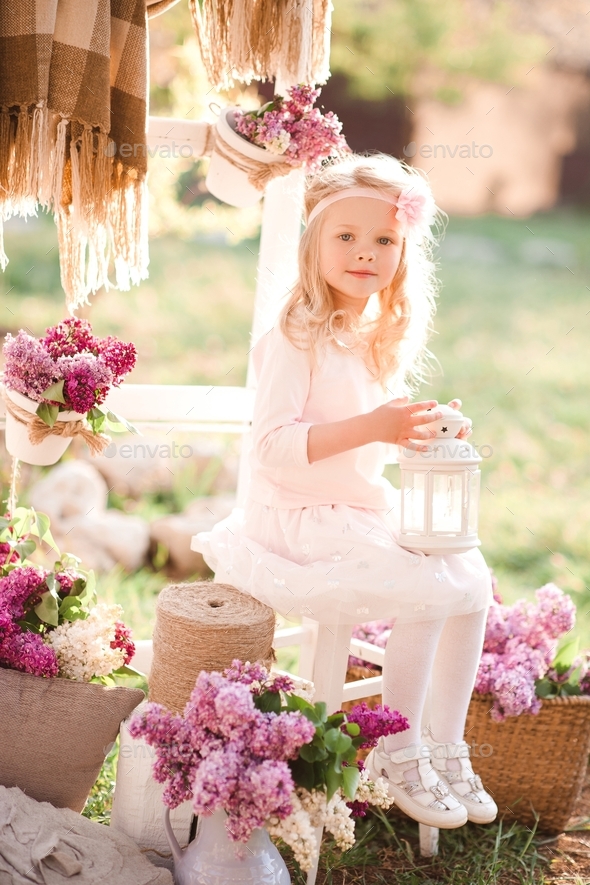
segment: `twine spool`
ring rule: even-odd
[[[153,638],[153,659],[149,679],[149,700],[162,704],[174,712],[183,712],[200,671],[221,671],[231,665],[232,660],[271,662],[274,658],[272,647],[275,624],[274,610],[230,585],[207,582],[196,582],[166,586],[159,595],[156,608],[156,622]]]

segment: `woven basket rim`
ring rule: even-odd
[[[585,704],[590,704],[590,695],[571,695],[569,696],[560,696],[553,698],[540,698],[543,706],[548,705],[576,704],[580,703]],[[494,703],[494,696],[490,694],[480,694],[473,692],[471,700],[485,703]],[[508,720],[517,719],[526,713],[522,713],[517,716],[511,716],[505,718]]]

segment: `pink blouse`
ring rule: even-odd
[[[253,349],[254,369],[258,381],[253,418],[253,449],[250,458],[252,472],[249,497],[259,503],[278,508],[292,509],[316,505],[341,504],[375,510],[386,510],[393,506],[395,491],[382,474],[385,463],[396,460],[390,456],[392,447],[384,443],[371,443],[310,464],[307,455],[307,437],[311,424],[335,422],[370,412],[388,399],[359,354],[331,341],[318,357],[318,365],[314,365],[310,351],[296,348],[276,326],[259,340]]]

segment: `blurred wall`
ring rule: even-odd
[[[453,107],[434,101],[417,102],[414,108],[416,121],[411,143],[405,146],[404,152],[416,166],[427,172],[439,205],[449,213],[468,215],[491,211],[506,215],[523,216],[550,208],[560,199],[563,157],[576,149],[582,111],[586,111],[590,100],[590,81],[581,73],[540,68],[531,70],[526,88],[474,83],[468,86],[462,104]]]

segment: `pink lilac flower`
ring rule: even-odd
[[[406,717],[402,716],[398,711],[392,710],[386,705],[376,705],[374,709],[369,708],[365,701],[351,709],[346,715],[347,721],[355,723],[359,726],[361,735],[364,739],[361,748],[372,748],[376,746],[380,737],[401,732],[409,728],[409,723]],[[345,724],[341,728],[345,730]]]
[[[69,594],[78,576],[71,570],[64,570],[55,574],[55,578],[59,585],[59,592],[65,595]]]
[[[5,611],[14,621],[22,618],[26,612],[38,602],[41,594],[47,590],[45,582],[47,574],[44,570],[31,566],[13,569],[9,574],[0,579],[0,611]]]
[[[110,647],[114,649],[120,649],[124,651],[124,665],[127,666],[131,661],[135,653],[135,645],[132,639],[132,630],[122,622],[118,620],[115,624],[115,639],[110,643]]]
[[[112,374],[112,383],[115,387],[120,385],[125,375],[132,371],[135,366],[137,356],[137,352],[133,343],[129,343],[123,342],[112,336],[100,340],[99,345],[99,352],[102,360]]]
[[[4,376],[3,380],[7,388],[22,394],[37,402],[42,402],[44,391],[61,378],[59,372],[44,344],[22,330],[14,337],[8,333],[3,346],[3,352],[5,359]]]
[[[497,721],[526,712],[536,714],[541,706],[541,701],[536,695],[536,681],[548,675],[552,678],[550,668],[555,655],[559,638],[570,631],[575,623],[575,607],[571,599],[553,584],[548,584],[535,591],[536,603],[521,599],[509,607],[494,601],[489,609],[483,651],[475,683],[475,692],[482,694],[492,694],[494,701],[491,716]]]
[[[131,721],[131,736],[144,736],[147,742],[156,748],[154,776],[158,782],[166,784],[162,799],[170,808],[191,797],[196,814],[209,814],[222,807],[228,814],[226,829],[233,840],[247,841],[253,829],[262,826],[269,816],[287,817],[292,809],[290,798],[294,786],[287,760],[296,756],[300,747],[314,737],[315,727],[299,713],[263,713],[257,709],[249,686],[235,680],[257,678],[251,685],[267,678],[267,671],[234,661],[230,669],[234,682],[219,673],[201,672],[182,716],[173,715],[158,704],[148,704],[145,710]]]
[[[69,317],[56,325],[46,330],[46,334],[42,341],[51,357],[56,361],[63,356],[73,356],[85,352],[95,353],[98,341],[93,334],[90,323],[86,320],[73,317]]]
[[[56,655],[53,649],[45,644],[41,635],[36,633],[22,631],[16,632],[4,641],[0,641],[0,665],[8,668],[38,676],[55,678],[58,674],[59,667]]]
[[[112,382],[112,374],[102,359],[91,354],[84,353],[60,358],[57,363],[61,375],[64,379],[63,391],[66,407],[80,413],[84,414],[96,405],[101,404],[105,399]]]
[[[0,542],[0,567],[19,561],[19,555],[8,543],[4,542]]]
[[[271,107],[260,115],[236,112],[235,119],[237,132],[250,141],[275,153],[281,154],[284,162],[294,166],[306,165],[308,173],[321,169],[323,159],[332,155],[351,151],[341,133],[342,124],[331,110],[323,115],[319,109],[312,106],[322,91],[303,84],[287,89],[287,96],[274,99]]]

